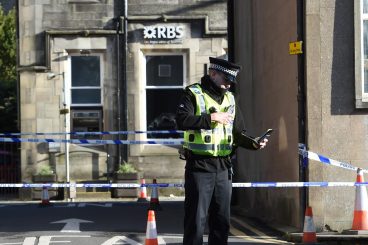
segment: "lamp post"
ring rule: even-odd
[[[60,109],[60,114],[64,114],[64,122],[65,142],[65,165],[66,179],[66,183],[70,183],[70,176],[69,157],[69,146],[68,139],[69,141],[68,126],[69,122],[68,118],[69,110],[67,102],[66,89],[65,73],[63,72],[56,74],[51,72],[47,74],[47,79],[51,80],[57,76],[61,75],[63,80],[63,107],[64,108]],[[69,192],[67,192],[67,198],[69,198]]]

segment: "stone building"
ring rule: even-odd
[[[19,26],[19,59],[21,132],[105,131],[175,129],[172,118],[180,91],[188,84],[196,82],[206,70],[209,56],[220,56],[228,54],[230,60],[243,65],[236,91],[243,117],[245,129],[256,136],[268,128],[276,129],[267,148],[260,152],[238,151],[234,182],[291,182],[302,181],[355,182],[355,172],[309,160],[307,166],[298,152],[298,144],[303,142],[308,150],[362,168],[367,168],[367,106],[368,98],[365,61],[367,47],[366,38],[367,0],[344,1],[338,0],[231,0],[227,1],[185,0],[143,0],[129,1],[127,6],[121,0],[18,0]],[[60,182],[66,181],[66,164],[69,159],[71,181],[106,181],[123,159],[133,163],[148,178],[158,178],[168,182],[182,179],[184,163],[178,159],[177,149],[172,146],[143,144],[119,146],[109,145],[23,143],[21,148],[22,160],[22,181],[29,181],[40,166],[51,165],[56,171]],[[351,228],[354,205],[354,189],[350,187],[312,187],[306,188],[234,188],[234,210],[271,222],[302,228],[306,204],[312,206],[317,230],[321,231],[328,227],[338,231]],[[129,134],[127,140],[162,139],[163,135]],[[89,139],[126,139],[126,135],[88,135]],[[302,41],[301,54],[291,54],[291,48]],[[72,139],[83,136],[71,134]],[[64,138],[64,135],[55,135],[54,138]],[[178,135],[166,135],[172,139]]]
[[[172,118],[181,92],[184,87],[199,80],[206,70],[209,56],[221,56],[227,54],[227,1],[155,0],[124,1],[116,0],[18,0],[19,40],[20,112],[21,132],[54,133],[76,132],[135,131],[175,129],[176,125]],[[157,178],[163,181],[175,181],[183,179],[184,161],[179,160],[176,146],[140,144],[136,145],[47,143],[22,143],[21,154],[22,181],[31,181],[33,176],[42,166],[49,165],[56,171],[58,182],[73,181],[108,181],[113,171],[124,161],[132,162],[142,173],[145,178]],[[125,135],[93,135],[56,134],[39,137],[61,139],[150,140],[180,137],[176,135],[133,134]],[[34,138],[34,135],[24,137]]]
[[[308,150],[338,161],[366,169],[368,165],[367,144],[368,121],[367,110],[367,69],[365,65],[367,46],[366,35],[367,1],[315,0],[311,1],[265,0],[233,0],[229,9],[229,15],[233,16],[233,33],[229,28],[229,34],[234,33],[233,37],[229,37],[229,48],[232,52],[233,60],[242,64],[244,69],[240,76],[240,103],[245,115],[245,123],[247,128],[256,134],[273,127],[276,132],[271,136],[269,146],[261,153],[239,152],[235,179],[242,182],[263,182],[268,181],[291,182],[300,181],[355,182],[357,172],[309,160],[306,166],[298,153],[298,143],[304,143]],[[270,223],[277,223],[302,228],[305,206],[309,205],[313,207],[314,221],[319,232],[329,227],[333,230],[351,229],[354,209],[355,196],[353,187],[311,187],[309,188],[256,188],[236,191],[236,205],[244,212],[262,219]],[[295,55],[290,54],[289,45],[302,40],[302,54]]]

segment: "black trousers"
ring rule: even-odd
[[[184,234],[183,245],[203,245],[203,236],[205,228],[207,215],[208,213],[208,221],[209,231],[208,244],[213,245],[223,245],[227,244],[230,224],[230,207],[232,188],[231,176],[228,170],[222,171],[218,173],[200,172],[185,170],[185,197]]]

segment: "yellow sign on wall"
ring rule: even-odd
[[[301,54],[303,53],[302,46],[303,41],[297,41],[295,42],[290,42],[289,45],[289,53],[290,55]]]

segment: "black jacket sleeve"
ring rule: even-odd
[[[256,145],[255,145],[253,141],[248,138],[248,137],[253,138],[255,137],[250,136],[246,137],[242,136],[241,131],[238,131],[235,127],[233,131],[234,142],[234,146],[236,147],[240,147],[252,150],[256,150],[260,148]]]
[[[251,150],[257,150],[258,148],[257,146],[253,144],[253,141],[248,138],[243,136],[242,133],[245,130],[242,115],[240,111],[237,111],[236,116],[234,122],[233,129],[234,145],[234,149],[241,146],[243,148],[245,148]],[[241,108],[237,107],[238,110],[241,110],[239,109]],[[250,136],[249,136],[251,138],[255,138]]]
[[[191,91],[190,92],[187,88],[184,92],[179,104],[176,114],[176,120],[178,127],[179,130],[190,130],[207,129],[211,129],[211,119],[210,114],[205,114],[199,115],[201,116],[196,115],[196,101],[194,96]]]

